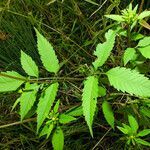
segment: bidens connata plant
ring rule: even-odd
[[[25,77],[14,71],[0,72],[0,92],[6,92],[15,91],[19,88],[20,97],[16,101],[13,108],[19,103],[20,105],[20,110],[21,122],[28,114],[34,105],[36,106],[37,122],[37,133],[39,137],[44,136],[47,138],[51,137],[54,150],[62,150],[64,143],[64,136],[62,128],[64,124],[77,120],[77,118],[75,117],[84,115],[85,120],[88,126],[91,136],[94,137],[92,127],[96,113],[98,100],[102,97],[101,105],[104,116],[108,124],[114,129],[116,124],[118,124],[117,128],[125,134],[127,144],[131,144],[136,145],[136,144],[150,146],[150,143],[140,138],[147,135],[149,135],[150,130],[146,129],[138,132],[139,127],[138,123],[133,114],[128,114],[128,120],[130,125],[123,124],[122,128],[115,120],[113,109],[107,94],[107,88],[112,86],[119,91],[124,93],[128,93],[128,98],[136,97],[138,102],[143,99],[149,101],[150,93],[150,82],[149,78],[140,73],[136,68],[139,61],[139,57],[142,57],[142,64],[150,58],[150,37],[146,37],[140,34],[140,33],[135,36],[132,32],[134,26],[144,18],[150,16],[150,11],[145,11],[140,14],[136,14],[137,6],[133,9],[131,3],[129,8],[122,11],[122,15],[107,15],[107,17],[117,21],[117,29],[109,29],[105,34],[106,42],[98,44],[94,53],[96,57],[92,64],[90,75],[85,78],[82,96],[82,106],[74,108],[62,113],[59,109],[61,98],[57,100],[57,94],[59,90],[59,85],[58,74],[60,67],[59,62],[51,44],[41,35],[37,29],[35,29],[37,37],[37,46],[40,57],[44,67],[46,70],[54,75],[53,80],[47,81],[39,77],[39,71],[38,67],[32,58],[22,51],[21,52],[21,64],[28,77]],[[107,69],[103,67],[111,54],[115,44],[117,36],[123,36],[127,37],[128,47],[125,48],[123,56],[123,65],[117,66],[111,69]],[[141,108],[140,106],[141,111],[145,116],[149,117],[145,110],[149,111],[150,103],[144,103],[144,100]],[[127,24],[128,29],[121,28],[119,24]],[[132,41],[137,42],[138,39],[139,41],[135,47],[132,47]],[[103,83],[104,75],[108,80],[110,82]]]

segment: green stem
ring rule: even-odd
[[[128,25],[127,34],[128,39],[127,40],[128,47],[131,47],[131,27],[132,26]]]

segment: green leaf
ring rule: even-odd
[[[61,114],[59,118],[59,122],[62,124],[65,124],[70,122],[76,120],[76,118],[68,115],[66,114]]]
[[[114,114],[110,104],[105,100],[104,102],[103,100],[102,107],[103,113],[106,120],[110,126],[114,129]]]
[[[143,144],[141,145],[149,146],[150,148],[150,143],[146,141],[139,138],[135,138],[136,143]]]
[[[125,128],[117,126],[117,127],[122,133],[127,134],[128,134],[128,130]]]
[[[134,133],[137,133],[139,127],[138,123],[135,118],[131,115],[128,115],[128,120],[131,128]]]
[[[54,113],[57,113],[59,108],[60,100],[58,100],[55,105],[53,109]]]
[[[21,52],[21,63],[22,67],[26,73],[30,76],[33,76],[38,77],[39,71],[38,73],[38,68],[36,64],[32,59],[32,58],[22,51]]]
[[[137,137],[142,137],[147,135],[150,134],[150,129],[145,129],[141,131],[137,134]]]
[[[41,137],[47,134],[48,133],[49,125],[45,125],[39,135],[39,137]]]
[[[94,66],[96,70],[104,64],[108,58],[114,46],[116,34],[116,31],[110,30],[105,34],[106,40],[107,41],[102,44],[101,43],[97,45],[96,50],[95,52],[94,50],[94,55],[97,56],[97,60],[96,58],[95,62],[93,62],[93,66]]]
[[[118,91],[121,90],[123,92],[127,92],[131,94],[131,95],[134,94],[138,96],[146,97],[150,97],[150,80],[147,78],[143,76],[145,75],[140,74],[136,71],[135,70],[127,69],[123,67],[117,67],[112,69],[111,69],[106,73],[109,79],[111,85],[115,87]]]
[[[54,133],[52,139],[52,143],[54,150],[63,150],[64,142],[64,135],[62,129],[59,127],[58,126]]]
[[[31,84],[27,83],[25,87],[25,90],[30,90],[27,92],[23,92],[20,98],[20,109],[21,121],[22,121],[29,111],[33,105],[36,99],[36,97],[37,89],[36,91],[37,84]]]
[[[143,114],[145,114],[143,115],[150,118],[150,109],[146,108],[147,107],[142,107],[141,109],[140,107],[140,112]]]
[[[15,102],[12,107],[11,111],[15,110],[14,109],[17,105],[18,104],[20,103],[20,96]]]
[[[83,114],[85,117],[85,119],[89,128],[90,132],[93,138],[93,133],[92,128],[93,120],[96,108],[98,93],[98,81],[97,77],[93,76],[89,76],[84,83],[84,87],[82,96],[82,100]]]
[[[104,88],[105,87],[99,86],[99,96],[102,97],[100,96],[105,96],[106,94],[106,89]]]
[[[144,11],[141,13],[140,14],[138,17],[139,20],[144,19],[142,18],[149,17],[150,15],[150,11]]]
[[[98,7],[99,4],[91,0],[85,0],[85,1],[94,5],[97,5]]]
[[[150,59],[150,44],[149,46],[138,48],[138,49],[142,55],[146,58]]]
[[[60,84],[56,83],[54,83],[50,85],[44,92],[40,98],[38,105],[37,112],[37,132],[38,132],[40,127],[48,115],[52,105],[54,101],[58,90],[58,85]]]
[[[133,59],[136,53],[135,49],[133,48],[127,48],[125,51],[123,58],[124,64],[124,66],[131,60]]]
[[[14,71],[9,71],[5,72],[0,72],[0,92],[5,92],[14,91],[18,89],[19,86],[20,88],[21,84],[23,84],[25,82],[25,78],[16,72]],[[19,80],[20,79],[22,80]]]
[[[110,15],[105,15],[105,17],[106,17],[119,22],[123,22],[124,20],[122,15],[116,15],[112,14]]]
[[[50,123],[47,131],[47,135],[46,139],[48,139],[51,133],[54,128],[54,124],[52,122],[51,125]]]
[[[53,49],[52,45],[47,41],[47,39],[42,36],[37,29],[35,29],[37,37],[37,41],[38,51],[40,55],[41,59],[42,62],[46,70],[53,73],[57,73],[59,69],[60,65],[59,67],[59,63],[56,55],[54,50]]]
[[[150,37],[145,37],[141,40],[140,40],[137,46],[138,47],[144,47],[150,45]]]
[[[72,116],[79,116],[83,115],[83,111],[82,106],[77,106],[76,108],[76,106],[72,108],[67,111],[66,114]]]

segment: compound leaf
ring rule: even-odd
[[[21,52],[21,63],[22,67],[26,73],[30,76],[33,76],[38,77],[39,71],[38,73],[38,68],[36,64],[32,59],[32,58],[22,51]]]
[[[52,105],[55,99],[58,89],[58,83],[54,83],[50,85],[44,92],[41,96],[38,104],[37,113],[37,132],[38,132],[40,127],[48,115]]]
[[[97,45],[96,50],[95,52],[94,50],[94,55],[98,57],[97,58],[93,63],[93,67],[94,66],[96,70],[104,64],[108,58],[114,46],[116,34],[116,31],[110,30],[105,34],[106,40],[107,41],[102,44],[101,43]]]
[[[108,104],[110,103],[105,100],[102,104],[102,108],[104,116],[109,125],[114,129],[114,114],[110,104]]]
[[[21,83],[22,85],[25,81],[25,78],[16,72],[14,71],[8,71],[6,72],[1,72],[0,75],[0,92],[6,92],[18,90],[16,89],[21,86]]]
[[[41,60],[46,70],[53,73],[57,73],[59,69],[59,63],[56,55],[54,50],[53,49],[52,45],[51,45],[43,35],[41,35],[37,29],[35,29],[37,37],[37,44],[39,55],[40,53]]]
[[[63,150],[64,142],[64,135],[62,129],[59,127],[57,127],[53,135],[52,139],[52,143],[54,150]]]
[[[135,70],[127,69],[123,67],[117,67],[110,70],[106,73],[108,77],[110,84],[115,87],[118,91],[121,90],[123,92],[127,92],[131,94],[131,95],[134,94],[138,96],[145,97],[149,97],[150,95],[150,80],[146,77],[143,76],[145,75],[140,74],[136,71]]]
[[[84,83],[84,87],[82,96],[82,100],[83,114],[85,117],[85,119],[89,128],[91,135],[93,136],[92,126],[93,122],[93,120],[96,108],[97,100],[98,95],[99,97],[98,89],[99,89],[98,85],[98,81],[97,77],[93,76],[89,76]]]

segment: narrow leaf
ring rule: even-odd
[[[1,72],[0,75],[0,92],[6,92],[18,90],[16,89],[21,86],[21,83],[22,85],[25,81],[25,78],[16,72],[14,71],[8,71],[6,72]],[[20,79],[17,79],[18,78]],[[21,79],[23,80],[20,80]]]
[[[115,15],[111,14],[112,15],[105,15],[105,17],[106,17],[119,22],[123,22],[124,21],[123,16],[119,15]]]
[[[11,110],[12,112],[17,105],[18,103],[19,105],[20,99],[21,98],[18,98],[13,105]]]
[[[50,72],[57,73],[59,69],[59,63],[56,55],[54,50],[53,49],[52,45],[47,41],[47,39],[42,36],[37,29],[35,29],[37,37],[37,41],[38,51],[41,57],[41,60],[46,70]]]
[[[142,137],[147,135],[150,134],[150,129],[145,129],[141,131],[137,134],[137,137]]]
[[[145,116],[150,118],[150,109],[146,108],[147,107],[142,107],[140,110],[141,113]]]
[[[110,30],[105,34],[106,40],[107,41],[102,44],[101,43],[97,45],[96,50],[95,52],[94,50],[94,55],[97,56],[97,60],[96,58],[95,62],[93,62],[93,66],[94,66],[96,70],[104,64],[108,58],[114,46],[116,34],[116,31]]]
[[[146,17],[150,16],[150,11],[143,11],[138,17],[139,21],[140,20]]]
[[[150,143],[146,141],[139,138],[135,138],[135,141],[140,144],[147,146],[149,146],[150,148]]]
[[[48,133],[49,125],[45,125],[39,135],[39,137],[41,137],[47,134]]]
[[[117,127],[122,133],[127,134],[128,134],[128,130],[125,128],[117,126]]]
[[[58,100],[55,105],[53,109],[54,113],[57,113],[59,108],[60,100]]]
[[[59,127],[58,126],[54,133],[52,139],[52,143],[54,150],[63,150],[64,142],[64,135],[62,129]]]
[[[89,128],[91,135],[93,136],[92,126],[93,122],[93,120],[96,108],[98,93],[98,79],[94,76],[89,76],[84,83],[84,87],[82,96],[82,100],[83,114],[85,117],[85,119]]]
[[[48,115],[52,105],[55,99],[58,89],[58,83],[53,83],[55,84],[50,85],[45,91],[40,98],[38,105],[37,112],[37,132],[38,132],[40,127]]]
[[[131,115],[128,115],[128,120],[131,128],[134,133],[137,133],[138,129],[139,128],[138,123],[135,118]]]
[[[32,91],[24,92],[23,92],[20,98],[20,109],[21,121],[22,121],[29,111],[33,105],[36,99],[36,97],[37,89],[36,91],[37,84],[31,84],[27,83],[25,89],[26,90],[30,90]]]
[[[85,0],[85,1],[94,5],[98,5],[96,6],[100,5],[95,2],[91,0]]]
[[[131,94],[134,94],[138,96],[146,97],[150,97],[150,80],[143,75],[138,73],[137,71],[124,68],[125,67],[117,67],[110,70],[106,73],[109,79],[111,85],[115,87],[118,91],[121,90],[123,92],[127,92]]]
[[[70,109],[66,112],[67,115],[74,116],[79,116],[83,115],[83,110],[82,106],[77,106],[79,107],[74,107]]]
[[[131,60],[133,59],[136,53],[135,49],[133,48],[127,48],[125,51],[123,58],[124,64],[124,66]]]
[[[75,120],[77,119],[75,117],[64,114],[61,114],[59,118],[59,122],[62,124],[65,124]]]
[[[47,135],[46,139],[48,139],[51,134],[51,133],[54,128],[54,124],[52,122],[51,125],[50,123],[47,131]]]
[[[33,76],[38,77],[39,72],[38,74],[38,68],[36,64],[32,59],[32,58],[22,51],[21,52],[21,63],[22,67],[26,73],[30,76]]]
[[[114,114],[110,104],[105,100],[102,104],[102,108],[104,116],[109,125],[114,129]]]

